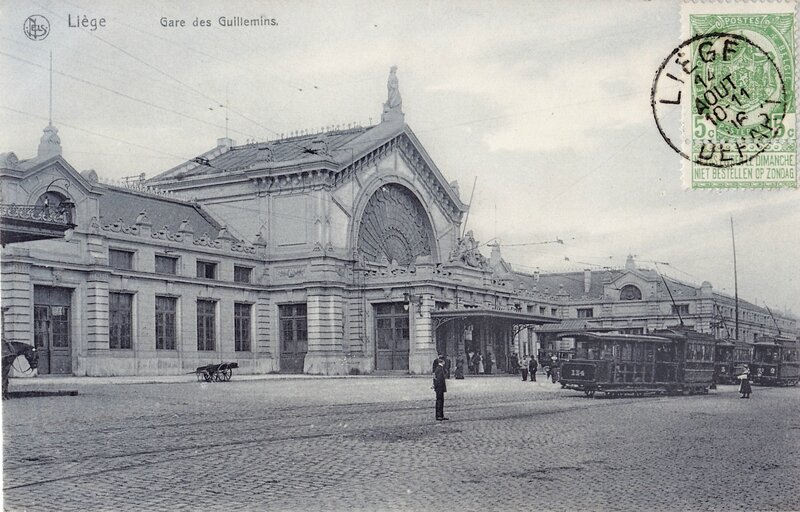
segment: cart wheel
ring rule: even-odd
[[[585,390],[584,392],[586,397],[593,398],[595,394],[595,390],[591,389],[593,390]]]
[[[222,370],[219,374],[220,378],[220,381],[226,381],[224,382],[230,381],[230,380],[232,376],[232,369],[228,368],[224,369],[226,370]]]

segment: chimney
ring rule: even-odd
[[[224,147],[228,149],[235,145],[235,141],[230,138],[226,137],[222,138],[218,138],[217,141],[217,147]]]
[[[629,271],[633,271],[637,269],[633,255],[629,254],[626,260],[625,269],[625,270]]]
[[[490,258],[490,266],[495,267],[499,265],[502,259],[501,254],[500,247],[499,243],[495,243],[490,246],[492,246]]]
[[[538,283],[540,278],[540,270],[537,268],[536,268],[533,273],[534,281]]]
[[[584,294],[588,294],[591,288],[591,282],[592,278],[591,269],[585,269],[584,272]]]

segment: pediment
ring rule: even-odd
[[[88,180],[65,160],[62,156],[59,155],[36,163],[23,171],[21,178],[25,189],[33,192],[42,187],[46,188],[51,185],[55,188],[67,188],[86,196],[93,195],[97,196],[101,195],[92,182]],[[69,182],[69,187],[64,186]],[[30,163],[26,161],[23,165]]]
[[[425,150],[420,142],[408,126],[404,125],[402,129],[387,133],[376,145],[375,141],[376,132],[370,131],[367,135],[372,135],[370,146],[359,146],[358,140],[353,141],[354,154],[351,162],[346,162],[340,171],[336,173],[335,182],[336,187],[345,185],[356,179],[367,170],[396,152],[407,166],[415,175],[420,186],[426,189],[430,196],[450,219],[458,221],[468,208],[460,199],[458,193],[446,179]]]

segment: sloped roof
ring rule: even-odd
[[[206,176],[248,168],[261,162],[259,158],[262,152],[271,153],[269,163],[277,164],[290,162],[294,164],[305,161],[311,162],[329,160],[333,162],[348,161],[354,156],[349,149],[356,151],[361,147],[357,143],[366,138],[375,142],[372,132],[381,125],[357,128],[291,137],[278,140],[235,146],[228,148],[216,148],[205,153],[197,158],[205,161],[201,164],[196,164],[190,161],[168,170],[148,180],[151,183],[156,184],[160,181],[172,179],[184,179],[189,177]],[[327,144],[327,154],[319,150],[315,144],[318,140]]]
[[[153,225],[153,230],[159,230],[166,226],[171,232],[176,232],[183,221],[187,219],[197,237],[206,232],[212,238],[216,238],[221,226],[206,212],[197,204],[170,198],[162,197],[120,187],[106,186],[99,201],[100,222],[105,224],[114,222],[121,218],[127,225],[132,225],[142,211],[146,211],[148,217]]]
[[[603,298],[604,280],[609,277],[611,284],[626,273],[630,272],[637,274],[645,280],[651,282],[655,281],[661,283],[663,278],[654,270],[648,269],[638,269],[634,271],[629,271],[614,269],[592,270],[588,293],[584,291],[584,283],[585,273],[581,271],[557,273],[540,274],[537,282],[533,276],[523,274],[526,285],[534,283],[539,291],[547,289],[549,293],[556,294],[562,291],[574,299],[586,296],[590,298]],[[700,287],[684,283],[668,276],[664,276],[671,292],[676,297],[695,297]]]

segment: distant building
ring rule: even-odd
[[[711,283],[705,281],[699,286],[686,283],[661,275],[652,269],[638,267],[633,257],[629,255],[624,269],[586,270],[582,272],[548,273],[530,277],[547,289],[556,291],[565,303],[565,317],[592,326],[615,329],[622,333],[641,334],[662,328],[683,324],[700,332],[713,334],[716,338],[754,342],[760,338],[781,335],[797,339],[798,329],[796,318],[763,308],[741,299],[738,302],[739,318],[737,334],[735,316],[736,302],[733,296],[714,291]],[[544,327],[538,330],[541,338],[548,341],[543,348],[552,348],[552,341],[547,335],[553,328]]]
[[[329,127],[313,133],[297,133],[274,141],[241,145],[222,138],[213,149],[146,182],[110,185],[99,182],[95,171],[78,172],[63,158],[54,127],[48,127],[36,159],[3,158],[0,174],[1,205],[63,204],[70,216],[48,240],[30,241],[13,238],[20,230],[4,221],[10,235],[2,250],[3,337],[36,345],[41,350],[39,374],[112,375],[182,374],[209,363],[236,360],[244,373],[289,372],[340,374],[386,371],[429,373],[435,355],[443,352],[455,362],[478,350],[497,372],[507,369],[515,335],[528,326],[558,322],[564,302],[551,293],[521,285],[496,257],[485,259],[470,231],[462,235],[465,207],[456,184],[447,181],[404,120],[396,75],[392,70],[380,124],[372,126]]]

